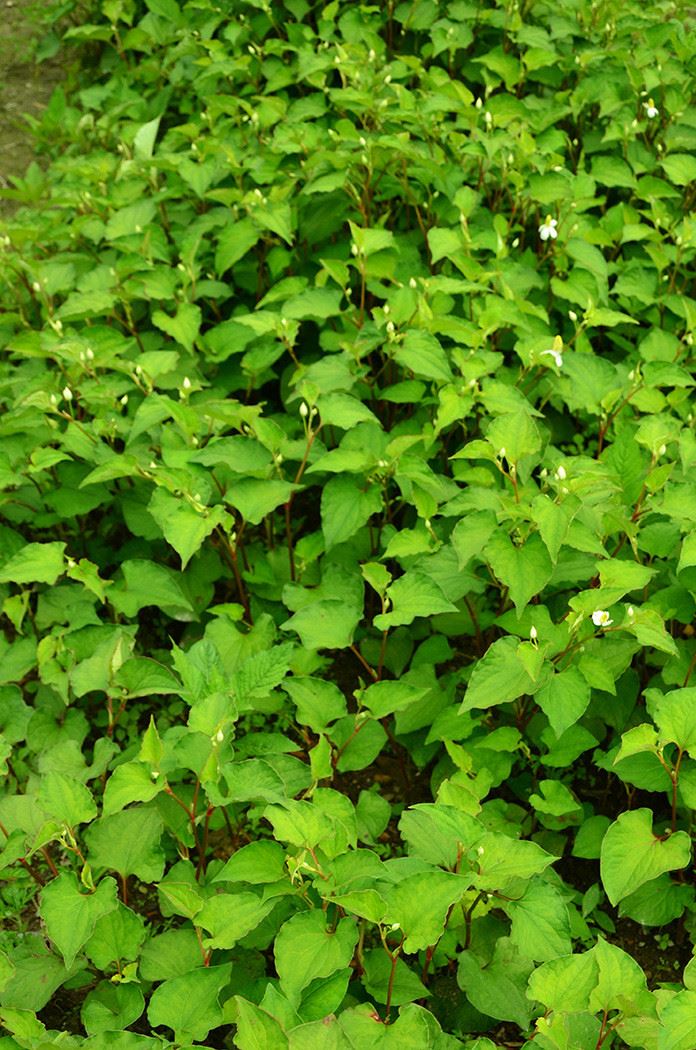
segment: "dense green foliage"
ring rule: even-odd
[[[692,415],[696,39],[685,5],[607,0],[391,0],[373,5],[342,0],[108,0],[73,12],[63,47],[77,49],[83,72],[55,97],[34,130],[50,160],[2,195],[22,205],[0,232],[0,609],[0,771],[0,988],[1,1050],[51,1047],[144,1050],[195,1043],[248,1050],[479,1050],[523,1044],[534,1050],[692,1050],[696,1043],[696,915],[691,836],[696,797],[696,537],[696,440]]]

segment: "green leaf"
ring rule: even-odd
[[[255,893],[220,893],[210,898],[196,916],[196,924],[208,931],[212,936],[204,939],[204,947],[209,948],[231,948],[248,934],[259,926],[274,907],[275,901],[263,901]]]
[[[591,995],[597,985],[598,975],[598,966],[593,950],[581,954],[569,955],[544,963],[533,972],[529,980],[529,997],[541,1003],[550,1011],[569,1013],[581,1012],[588,1009]]]
[[[672,997],[665,1003],[660,1012],[660,1021],[659,1050],[691,1050],[696,1043],[696,990],[682,990]]]
[[[610,902],[614,905],[644,884],[665,872],[686,867],[691,857],[691,844],[688,834],[680,831],[662,840],[653,835],[651,811],[643,808],[621,814],[606,832],[602,843],[600,865],[601,879]]]
[[[446,354],[436,337],[422,330],[410,329],[405,336],[403,341],[394,352],[394,358],[396,362],[416,375],[442,382],[447,382],[453,379]]]
[[[41,892],[40,912],[50,938],[63,956],[67,968],[71,967],[78,953],[91,937],[100,918],[117,907],[117,886],[114,878],[106,877],[100,881],[95,891],[91,893],[81,893],[76,875],[71,872],[63,872],[44,887]]]
[[[553,566],[546,546],[538,534],[533,533],[521,547],[516,546],[504,532],[496,532],[486,545],[484,553],[498,579],[508,587],[510,596],[519,617],[532,597],[540,592],[548,582],[553,572]]]
[[[593,951],[598,970],[598,981],[589,998],[589,1007],[592,1012],[602,1012],[607,1013],[614,1009],[627,1010],[634,1008],[641,992],[646,990],[646,978],[638,963],[619,947],[599,937]]]
[[[155,809],[142,806],[138,806],[108,815],[93,823],[84,834],[89,850],[89,859],[93,867],[114,870],[124,877],[134,874],[143,882],[155,882],[161,878],[164,868],[164,855],[159,845],[163,827],[160,816]]]
[[[478,888],[491,892],[497,889],[503,889],[508,881],[520,879],[527,879],[542,872],[553,862],[554,858],[535,842],[524,840],[514,840],[503,834],[488,831],[477,841],[477,862],[478,872],[472,876],[473,884]]]
[[[296,490],[296,486],[288,482],[272,479],[243,478],[235,483],[226,494],[225,498],[228,503],[239,511],[245,521],[258,525],[269,514],[278,507],[287,502],[292,494]]]
[[[164,782],[159,783],[159,777],[153,777],[151,768],[144,763],[132,761],[118,766],[110,776],[106,784],[103,799],[103,815],[107,816],[118,812],[134,802],[150,802],[164,787]]]
[[[231,963],[195,969],[181,976],[166,980],[155,989],[150,1000],[147,1013],[148,1020],[153,1027],[164,1025],[174,1030],[176,1043],[187,1043],[204,1040],[212,1029],[224,1024],[224,1016],[219,1001],[220,992],[230,980]]]
[[[65,571],[64,554],[66,544],[62,542],[50,542],[46,543],[29,543],[8,559],[0,569],[0,583],[12,582],[19,584],[39,582],[54,585],[59,576]]]
[[[555,734],[558,738],[571,726],[576,724],[584,713],[590,703],[590,688],[580,671],[574,665],[558,673],[554,672],[544,685],[535,694],[535,700],[548,719]]]
[[[374,616],[374,625],[380,630],[386,630],[394,626],[411,624],[416,617],[429,617],[437,614],[457,611],[457,607],[447,599],[439,585],[423,571],[413,568],[391,584],[387,591],[387,597],[391,603],[392,611]]]
[[[201,547],[205,539],[219,526],[227,523],[228,517],[221,507],[217,506],[206,508],[200,513],[182,499],[178,499],[159,487],[153,494],[147,508],[161,529],[165,538],[180,556],[183,570],[194,555]]]
[[[570,516],[564,505],[553,502],[548,496],[540,495],[534,499],[532,507],[533,519],[537,525],[541,536],[545,544],[552,562],[555,566],[561,546],[567,536],[570,524]]]
[[[615,588],[623,593],[645,588],[657,570],[648,566],[644,566],[632,561],[622,560],[615,558],[598,562],[597,567],[599,574],[601,587],[611,589]]]
[[[512,921],[510,939],[522,956],[541,963],[571,953],[570,925],[568,909],[560,890],[538,878],[532,878],[521,898],[506,904],[506,910]]]
[[[331,479],[323,486],[321,498],[321,512],[322,530],[327,550],[353,537],[369,520],[372,515],[382,511],[382,496],[378,487],[362,485],[355,479],[347,475],[340,475]]]
[[[385,891],[387,906],[385,921],[398,924],[405,936],[404,951],[410,954],[423,950],[436,943],[444,931],[446,920],[452,906],[463,898],[468,888],[468,880],[459,875],[435,869],[407,876],[393,887]]]
[[[140,948],[146,937],[145,923],[141,916],[119,902],[116,908],[98,919],[92,935],[85,946],[85,953],[98,969],[105,970],[111,963],[131,961],[138,958]]]
[[[662,159],[661,163],[671,182],[677,185],[684,186],[688,186],[696,181],[696,158],[689,154],[672,153]]]
[[[492,959],[486,965],[470,950],[462,952],[459,957],[457,980],[470,1002],[481,1012],[497,1019],[512,1021],[524,1030],[528,1028],[532,1014],[532,1006],[525,994],[531,963],[520,956],[508,938],[501,937],[497,940]]]
[[[365,972],[362,981],[369,996],[377,1002],[385,1004],[388,1000],[395,1006],[425,998],[430,994],[425,986],[415,973],[401,958],[397,958],[393,976],[391,960],[382,948],[365,951],[361,960]]]
[[[664,695],[655,689],[646,690],[647,708],[658,729],[660,744],[675,743],[682,750],[694,754],[696,750],[696,687],[686,687],[672,690]]]
[[[202,313],[199,306],[186,302],[181,302],[178,307],[176,315],[172,317],[160,310],[152,311],[152,323],[167,334],[191,353],[194,348],[194,344],[198,337],[202,319]]]
[[[81,1018],[88,1035],[98,1035],[107,1031],[119,1032],[134,1023],[143,1013],[145,1003],[142,991],[136,984],[115,984],[106,980],[100,982],[95,989],[88,994],[81,1009]]]
[[[484,709],[513,700],[520,696],[534,691],[534,684],[517,653],[518,641],[511,637],[505,637],[495,641],[475,665],[460,709],[461,713],[477,708]]]
[[[154,605],[166,610],[174,611],[183,610],[192,611],[192,606],[181,585],[179,575],[169,568],[145,559],[126,560],[120,565],[124,578],[123,584],[112,587],[109,593],[109,599],[114,608],[131,619],[143,608]]]
[[[153,154],[155,142],[161,118],[159,116],[140,126],[134,137],[133,142],[134,153],[137,159],[146,160],[151,158]]]
[[[495,417],[490,424],[486,433],[486,437],[492,447],[494,454],[504,457],[510,464],[517,464],[523,456],[537,452],[541,446],[541,439],[537,428],[534,422],[526,412],[520,411],[514,413],[505,414]]]
[[[74,778],[54,771],[43,774],[39,791],[39,801],[43,809],[49,814],[72,828],[82,823],[87,823],[97,816],[97,808],[90,791],[86,786]]]
[[[316,978],[326,977],[349,966],[358,938],[358,929],[355,920],[351,918],[340,919],[332,933],[328,927],[327,916],[323,911],[316,909],[295,915],[285,922],[276,936],[274,947],[275,966],[280,979],[281,988],[292,1002],[298,1004],[302,991]]]
[[[285,862],[286,855],[280,843],[264,840],[252,842],[238,850],[228,859],[224,867],[214,878],[214,882],[228,881],[255,884],[271,883],[281,880],[287,873]]]
[[[279,1022],[266,1011],[239,996],[235,996],[234,1001],[236,1009],[236,1024],[235,1043],[239,1050],[285,1050],[288,1046],[288,1038]],[[316,1050],[323,1050],[320,1042]],[[314,1050],[310,1046],[307,1050]]]
[[[394,245],[394,234],[389,230],[378,228],[361,228],[351,221],[349,224],[353,241],[360,252],[366,256],[369,256],[383,250],[390,248]]]
[[[296,717],[301,724],[309,726],[318,735],[329,725],[347,714],[346,698],[335,683],[312,677],[294,676],[285,681],[283,687],[295,705],[297,712]]]
[[[361,610],[337,598],[321,600],[306,606],[280,625],[281,630],[294,630],[299,635],[302,645],[307,649],[341,649],[349,647],[352,643],[355,630],[361,618]]]
[[[261,236],[261,232],[248,217],[227,225],[219,235],[215,256],[215,271],[220,277],[237,262],[257,243]]]

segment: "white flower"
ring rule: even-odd
[[[575,311],[569,309],[568,314],[569,318],[573,323],[577,321],[577,315]]]
[[[659,115],[659,110],[655,106],[653,99],[649,98],[647,103],[643,103],[643,108],[645,109],[646,115],[649,119],[653,119]]]
[[[538,633],[536,628],[533,624],[530,629],[530,639],[532,642],[536,641],[538,637]]]
[[[563,364],[562,350],[563,346],[563,342],[561,336],[557,335],[554,340],[552,348],[542,351],[541,356],[549,355],[553,358],[555,365],[559,368],[561,368]]]
[[[565,468],[561,463],[557,468],[555,475],[556,479],[562,481],[566,479],[567,475]]]
[[[610,617],[608,611],[604,610],[595,610],[592,614],[592,620],[594,625],[598,627],[607,627],[613,623],[613,621]]]
[[[184,376],[182,383],[182,389],[186,391],[191,390],[191,381],[188,376]]]
[[[63,389],[62,394],[63,398],[68,402],[72,400],[73,394],[70,388],[67,386]]]
[[[309,411],[308,405],[304,402],[302,402],[299,407],[299,413],[303,419],[307,418]]]
[[[475,102],[475,108],[480,109],[482,108],[482,98],[478,97]]]
[[[409,287],[414,290],[417,288],[417,282],[415,278],[411,277],[409,280]]]
[[[635,613],[633,606],[628,606],[627,613],[628,617],[632,619],[634,617]]]
[[[555,240],[557,236],[557,220],[548,215],[547,214],[545,221],[539,227],[539,233],[540,237],[544,242],[550,238]]]

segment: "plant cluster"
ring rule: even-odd
[[[696,1043],[695,899],[691,819],[696,806],[696,438],[692,411],[696,168],[695,35],[687,6],[661,1],[333,0],[108,0],[73,13],[62,47],[77,47],[81,73],[56,94],[33,130],[51,165],[33,167],[3,195],[20,206],[0,232],[0,610],[0,912],[0,1050],[151,1050],[198,1045],[256,1050],[482,1050],[511,1045],[538,1050],[692,1050]]]

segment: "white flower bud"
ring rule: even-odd
[[[571,310],[569,310],[568,315],[571,322],[575,323],[577,320],[577,315],[575,311]]]
[[[417,282],[415,278],[411,277],[409,280],[409,287],[413,290],[417,289]]]
[[[73,399],[73,394],[69,386],[63,387],[62,395],[64,399],[69,402]]]
[[[191,390],[191,381],[188,376],[184,376],[182,383],[182,389],[186,391]]]
[[[532,642],[536,641],[538,637],[538,633],[536,628],[533,624],[530,629],[530,639]]]
[[[309,410],[308,405],[304,402],[302,402],[299,407],[299,413],[302,418],[306,419],[309,414]]]

